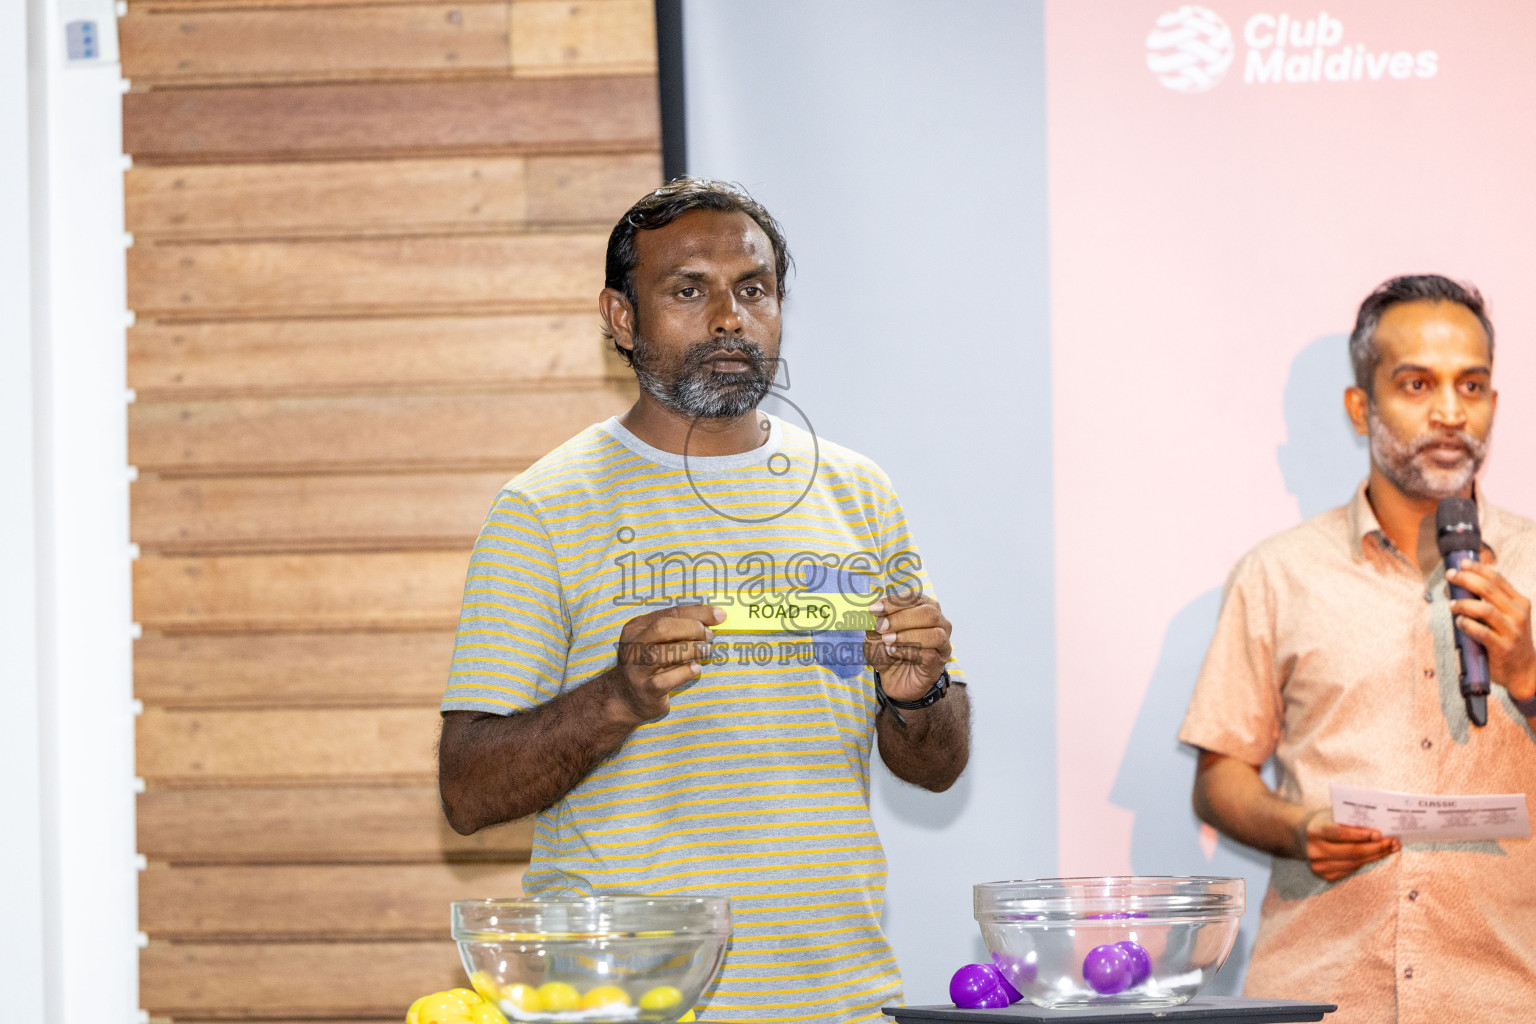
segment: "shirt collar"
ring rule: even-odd
[[[1386,545],[1388,540],[1375,515],[1366,494],[1369,477],[1358,486],[1348,509],[1348,516],[1352,553],[1356,559],[1364,557],[1364,541],[1371,537],[1378,545]],[[1480,487],[1474,484],[1473,497],[1477,508],[1478,522],[1484,549],[1495,558],[1504,538],[1503,514],[1498,508],[1486,502]]]
[[[1353,558],[1357,560],[1367,557],[1366,541],[1371,539],[1382,551],[1389,542],[1376,517],[1367,496],[1368,477],[1357,488],[1348,508],[1349,533]]]

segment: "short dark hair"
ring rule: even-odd
[[[642,197],[620,218],[610,234],[606,253],[605,286],[621,292],[633,307],[637,299],[633,275],[639,258],[635,239],[639,231],[657,229],[669,224],[683,214],[695,210],[745,213],[760,227],[769,240],[774,256],[778,295],[781,301],[787,290],[787,277],[792,261],[782,230],[776,220],[742,186],[722,181],[681,176]],[[627,364],[630,360],[630,353],[614,344],[615,349]],[[604,334],[611,343],[615,340],[605,328]]]
[[[1349,342],[1349,353],[1356,385],[1373,397],[1374,375],[1380,364],[1381,354],[1375,340],[1375,333],[1385,312],[1397,304],[1414,301],[1453,302],[1463,306],[1477,318],[1487,336],[1490,364],[1493,358],[1494,329],[1486,312],[1486,303],[1480,291],[1470,283],[1455,281],[1440,274],[1398,276],[1382,283],[1361,303]]]

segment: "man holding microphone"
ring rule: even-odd
[[[1338,1003],[1337,1024],[1525,1020],[1536,1006],[1536,849],[1531,838],[1422,844],[1333,821],[1330,782],[1413,794],[1536,793],[1536,662],[1529,595],[1536,592],[1536,524],[1489,505],[1474,484],[1487,451],[1498,396],[1491,386],[1494,332],[1477,289],[1434,275],[1394,278],[1366,297],[1349,342],[1356,384],[1345,392],[1345,407],[1357,432],[1370,438],[1370,475],[1350,502],[1265,541],[1241,560],[1229,578],[1218,626],[1178,738],[1200,749],[1193,799],[1198,815],[1226,835],[1275,857],[1244,994]],[[1481,561],[1447,574],[1436,541],[1436,506],[1451,496],[1475,499],[1481,528]],[[1493,683],[1484,727],[1470,722],[1460,688],[1455,629],[1485,646]],[[1278,786],[1271,791],[1259,770],[1273,756]],[[1472,595],[1454,601],[1448,581]]]

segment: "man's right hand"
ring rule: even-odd
[[[635,725],[663,717],[669,711],[669,696],[672,691],[697,677],[710,656],[713,632],[709,627],[724,620],[725,612],[707,604],[691,604],[670,607],[639,615],[626,623],[617,642],[617,664],[609,673],[623,714],[633,715]]]
[[[1383,836],[1378,830],[1335,823],[1330,808],[1323,808],[1304,820],[1298,836],[1298,843],[1313,872],[1326,881],[1336,882],[1363,866],[1397,852],[1401,846],[1399,838]]]
[[[1306,860],[1314,873],[1330,882],[1339,881],[1366,864],[1399,851],[1400,841],[1371,829],[1337,824],[1328,807],[1310,811],[1275,794],[1262,779],[1260,766],[1203,748],[1198,760],[1193,798],[1194,808],[1199,818],[1233,839],[1274,856]]]
[[[704,604],[664,608],[637,616],[624,625],[619,639],[617,664],[531,709],[507,715],[457,710],[444,712],[439,751],[439,784],[444,810],[453,829],[466,836],[484,827],[520,818],[552,806],[625,742],[636,726],[666,715],[671,691],[697,677],[709,656],[710,626],[723,620],[724,613]]]

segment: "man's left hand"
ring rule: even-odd
[[[1475,594],[1474,598],[1451,601],[1450,607],[1458,627],[1486,648],[1492,680],[1503,685],[1516,700],[1527,700],[1536,695],[1536,647],[1533,643],[1531,601],[1520,593],[1490,564],[1469,561],[1459,570],[1447,571],[1447,580]]]
[[[926,595],[904,600],[887,596],[873,603],[868,610],[881,616],[874,631],[866,633],[865,648],[866,661],[881,673],[882,686],[888,696],[900,700],[914,700],[925,694],[940,677],[951,654],[951,623],[944,616],[938,603]]]

